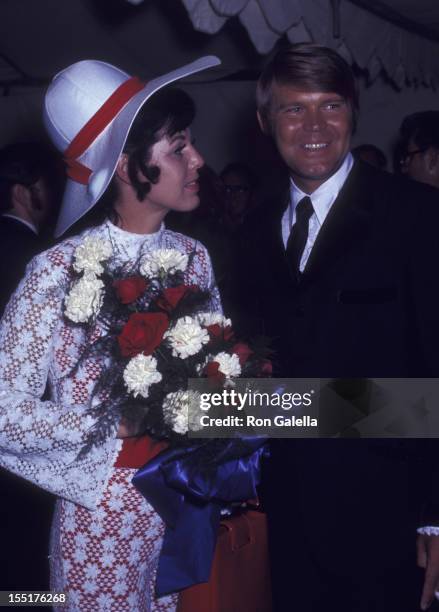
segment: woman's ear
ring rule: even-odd
[[[121,181],[125,183],[130,184],[131,182],[128,171],[128,156],[126,153],[122,153],[118,161],[116,168],[115,174]]]

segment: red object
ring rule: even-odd
[[[137,469],[143,467],[147,462],[155,457],[158,453],[167,448],[168,444],[163,441],[158,441],[146,435],[138,438],[132,437],[124,439],[121,449],[115,463],[115,467],[120,468],[128,468]]]
[[[147,355],[151,355],[155,349],[159,346],[168,327],[169,321],[167,316],[163,313],[133,313],[129,318],[118,337],[118,343],[122,356],[127,357],[133,357],[140,353]]]
[[[179,285],[179,286],[167,288],[163,290],[162,294],[158,297],[157,301],[157,305],[164,310],[171,312],[188,293],[194,293],[200,289],[195,285]]]
[[[241,367],[246,363],[248,359],[253,352],[247,344],[242,342],[238,342],[232,347],[231,351],[238,356]]]
[[[128,304],[133,302],[142,295],[148,286],[147,280],[140,276],[132,276],[126,278],[114,281],[113,284],[119,299],[123,304]]]
[[[206,327],[212,341],[228,341],[234,338],[234,334],[231,326],[227,326],[223,327],[219,324],[213,324]]]
[[[222,520],[217,542],[210,580],[206,583],[199,584],[184,590],[180,593],[177,612],[271,612],[272,608],[266,521],[266,514],[254,511],[248,511]]]
[[[73,180],[82,184],[88,184],[92,170],[88,168],[77,160],[89,147],[111,122],[125,105],[128,102],[145,87],[145,83],[141,81],[136,77],[132,77],[120,85],[83,127],[74,138],[64,153],[64,159],[67,165],[67,174]]]
[[[262,377],[266,376],[267,377],[271,377],[272,375],[273,369],[272,362],[267,359],[263,359],[260,365],[260,371],[258,375],[258,376]]]
[[[204,372],[208,378],[208,382],[214,387],[218,386],[222,386],[225,380],[225,375],[219,371],[220,364],[215,361],[211,361],[205,366]]]

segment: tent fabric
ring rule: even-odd
[[[333,29],[333,8],[327,0],[235,0],[182,0],[195,29],[205,33],[216,34],[230,18],[237,17],[246,29],[253,44],[260,54],[266,54],[270,52],[279,38],[286,35],[291,42],[314,41],[330,46],[340,51],[349,60],[368,72],[373,81],[382,69],[395,85],[400,88],[406,85],[421,84],[435,89],[439,83],[439,43],[402,28],[348,1],[339,3],[340,37],[335,39]]]

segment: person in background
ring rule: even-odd
[[[50,229],[50,220],[55,211],[59,193],[60,172],[57,157],[51,148],[43,144],[31,142],[9,144],[0,150],[0,317],[13,292],[24,274],[26,266],[33,256],[45,248]],[[3,545],[0,557],[1,588],[9,590],[49,590],[47,544],[53,507],[53,499],[51,495],[4,470],[0,470],[0,497],[8,502],[3,507],[0,534]],[[23,555],[23,549],[28,553]]]
[[[42,144],[34,143],[19,143],[8,145],[0,151],[0,316],[3,311],[10,296],[23,276],[27,264],[33,256],[45,248],[48,231],[47,225],[56,205],[59,180],[57,158],[50,148]]]
[[[240,237],[247,215],[254,207],[254,191],[255,179],[251,170],[245,163],[233,163],[226,166],[219,177],[211,167],[205,165],[200,169],[199,178],[200,207],[190,212],[171,211],[167,217],[165,223],[167,228],[184,233],[206,245],[211,259],[225,314],[233,319],[235,329],[245,334],[245,328],[242,324],[247,318],[246,308],[242,301],[240,285],[235,279],[236,259],[241,256],[239,250],[244,246],[240,244]]]
[[[355,159],[359,159],[381,170],[387,170],[387,160],[386,156],[382,150],[372,144],[362,144],[352,149],[352,154]]]
[[[241,228],[244,223],[247,216],[253,207],[255,191],[255,179],[252,171],[246,164],[239,162],[235,162],[227,165],[220,174],[220,178],[223,184],[224,202],[223,214],[221,220],[228,231],[234,234]]]
[[[411,179],[439,188],[439,111],[431,111],[418,112],[405,117],[399,130],[400,140],[398,144],[400,171]]]

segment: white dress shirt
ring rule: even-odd
[[[352,168],[353,164],[353,157],[349,152],[338,171],[334,174],[310,195],[303,192],[291,178],[290,197],[290,203],[282,218],[282,236],[285,248],[289,237],[290,232],[296,220],[295,208],[301,199],[307,196],[310,197],[314,211],[309,221],[309,228],[308,237],[300,263],[300,269],[302,272],[305,267],[318,234],[323,223],[330,209],[338,195]],[[417,533],[429,536],[435,536],[439,537],[439,526],[424,526],[417,529]]]
[[[310,195],[303,192],[291,178],[290,197],[290,203],[282,218],[282,236],[285,249],[292,228],[296,220],[296,207],[299,201],[306,196],[310,197],[314,211],[309,220],[309,229],[307,241],[301,258],[300,267],[301,273],[305,267],[318,234],[323,223],[330,209],[337,197],[353,166],[353,156],[349,153],[338,170],[327,180],[322,184]]]

